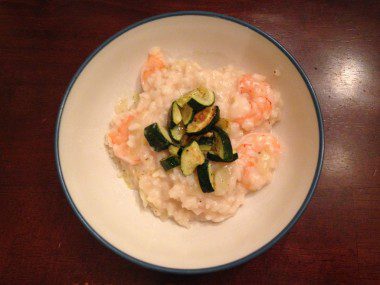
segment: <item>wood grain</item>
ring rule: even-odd
[[[379,86],[380,68],[379,47],[380,7],[377,1],[266,1],[155,1],[103,1],[0,1],[0,259],[0,284],[29,283],[35,284],[78,283],[170,284],[174,283],[197,284],[303,283],[380,283],[380,133]],[[325,122],[326,153],[322,176],[311,203],[300,220],[290,232],[270,250],[258,258],[231,270],[196,276],[181,276],[159,273],[142,268],[122,259],[96,241],[77,219],[66,200],[57,178],[53,154],[54,126],[59,105],[70,79],[84,60],[96,47],[113,34],[134,22],[153,15],[178,10],[205,10],[228,14],[239,18],[257,26],[275,37],[298,59],[308,75],[320,100]]]

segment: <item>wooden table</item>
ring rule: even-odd
[[[25,283],[112,283],[139,284],[184,282],[189,284],[206,283],[229,283],[233,284],[266,283],[322,283],[327,282],[363,283],[380,282],[380,125],[379,92],[380,64],[379,51],[380,5],[374,2],[318,1],[268,1],[201,1],[196,5],[189,1],[145,1],[140,2],[94,1],[55,2],[35,1],[1,1],[0,6],[0,223],[0,284]],[[177,276],[150,271],[126,261],[101,245],[82,225],[70,207],[61,189],[55,169],[53,148],[54,126],[59,105],[70,79],[87,56],[100,44],[114,33],[143,18],[166,12],[195,9],[223,13],[240,18],[266,31],[282,43],[299,61],[308,75],[318,95],[324,116],[326,149],[322,175],[314,196],[304,215],[291,231],[272,248],[260,257],[234,269],[216,273],[196,276]]]

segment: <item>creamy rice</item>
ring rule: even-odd
[[[205,69],[193,61],[181,59],[177,60],[165,59],[159,48],[155,48],[150,51],[147,61],[143,66],[141,77],[143,92],[139,94],[138,99],[133,103],[124,99],[117,105],[115,115],[110,125],[110,130],[106,137],[106,143],[124,178],[131,188],[138,190],[144,206],[149,208],[157,216],[163,219],[172,218],[179,224],[188,227],[191,221],[202,221],[220,222],[234,215],[243,203],[246,193],[260,189],[270,182],[279,159],[280,145],[275,136],[271,134],[272,125],[279,120],[280,102],[279,93],[273,90],[266,81],[264,76],[257,74],[248,74],[232,66],[228,66],[217,69]],[[159,160],[169,155],[168,151],[154,152],[144,137],[144,127],[156,122],[166,127],[168,113],[171,103],[187,92],[201,86],[203,86],[215,92],[215,103],[220,109],[220,115],[230,121],[229,135],[234,150],[238,152],[239,159],[232,163],[212,163],[215,175],[215,193],[202,193],[196,175],[184,176],[179,167],[166,172],[161,166]]]

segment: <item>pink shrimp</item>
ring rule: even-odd
[[[109,132],[108,137],[115,155],[117,157],[125,161],[130,164],[135,165],[141,161],[137,154],[131,148],[127,143],[130,135],[129,129],[128,129],[131,122],[134,118],[134,115],[128,115],[123,119],[122,119],[118,126]]]
[[[238,181],[244,185],[247,189],[254,190],[258,190],[267,184],[270,180],[273,171],[277,163],[278,157],[280,153],[280,145],[276,137],[269,133],[249,133],[240,140],[237,150],[239,155],[239,162],[242,168],[242,174]]]
[[[248,113],[243,113],[243,115],[235,118],[234,121],[243,126],[243,128],[247,130],[251,130],[255,127],[263,123],[264,121],[269,119],[271,114],[272,108],[272,102],[270,98],[269,99],[269,94],[271,91],[269,84],[264,81],[256,79],[254,75],[246,74],[239,79],[238,84],[239,93],[243,95],[246,94],[248,95],[249,103],[250,107]]]
[[[165,63],[164,58],[162,53],[159,48],[155,48],[150,51],[147,59],[143,66],[143,67],[141,71],[141,84],[143,88],[144,92],[150,89],[151,87],[148,81],[148,78],[157,71],[162,69],[165,67]]]

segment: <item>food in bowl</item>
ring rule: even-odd
[[[204,69],[196,62],[184,59],[177,60],[166,58],[159,48],[153,48],[149,53],[141,71],[140,78],[143,91],[134,100],[122,99],[116,107],[114,117],[110,124],[110,129],[106,137],[106,143],[110,154],[117,164],[122,176],[130,187],[138,190],[144,207],[150,208],[154,214],[162,219],[171,218],[180,225],[187,227],[194,221],[205,222],[221,222],[233,216],[243,203],[247,193],[259,190],[269,183],[278,164],[280,153],[280,143],[277,137],[272,134],[272,126],[278,121],[281,107],[280,93],[272,89],[265,76],[255,73],[249,74],[230,65],[216,69]]]

